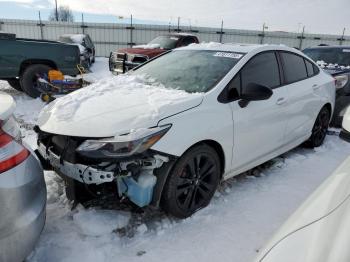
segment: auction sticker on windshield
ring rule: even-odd
[[[222,57],[236,59],[240,59],[243,55],[238,53],[224,52],[217,52],[213,55],[217,57]]]

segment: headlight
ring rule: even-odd
[[[171,125],[164,126],[146,129],[142,129],[134,130],[127,134],[114,137],[97,140],[87,140],[80,145],[77,149],[78,152],[84,155],[99,157],[127,157],[132,155],[141,153],[145,151],[151,147],[164,136],[169,129],[170,129]]]
[[[348,75],[338,75],[334,77],[335,81],[336,89],[338,89],[342,88],[347,84],[349,79]]]

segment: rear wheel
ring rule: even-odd
[[[305,144],[306,146],[311,148],[318,147],[322,145],[325,139],[329,125],[330,121],[330,112],[328,108],[327,107],[323,107],[317,117],[314,125],[312,130],[312,134],[308,141]]]
[[[21,87],[19,79],[14,79],[16,78],[7,80],[8,84],[15,89],[19,91],[23,91],[22,87]]]
[[[23,89],[26,93],[27,94],[32,97],[35,98],[39,97],[41,93],[39,89],[38,90],[38,85],[37,81],[40,75],[44,74],[48,74],[48,72],[51,68],[49,66],[41,64],[35,64],[37,65],[32,65],[26,68],[21,77],[21,78],[20,82]]]
[[[220,180],[220,160],[215,150],[207,145],[203,144],[194,147],[184,154],[177,162],[170,173],[164,188],[161,202],[161,206],[165,211],[178,218],[185,218],[190,216],[198,210],[208,205],[215,192]]]

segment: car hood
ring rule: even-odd
[[[348,233],[350,229],[350,156],[308,199],[288,220],[260,253],[261,254],[255,262],[278,262],[282,261],[286,262],[305,261],[311,262],[328,261],[350,261],[350,250],[347,245],[350,241],[350,234]]]
[[[39,116],[38,123],[40,129],[45,132],[70,136],[91,137],[109,137],[128,132],[140,128],[147,128],[156,126],[160,120],[167,117],[200,105],[203,99],[203,94],[199,93],[191,94],[181,90],[168,89],[160,85],[145,83],[145,79],[141,77],[129,75],[121,75],[103,79],[89,86],[57,99],[43,109]]]
[[[154,49],[148,48],[124,48],[126,49],[121,49],[117,51],[120,53],[137,54],[149,56],[147,57],[152,58],[163,53],[167,51],[167,50],[159,48],[152,48]]]

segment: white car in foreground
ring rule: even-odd
[[[226,44],[209,43],[177,49],[148,62],[128,74],[105,79],[55,101],[44,109],[39,116],[38,136],[38,149],[46,166],[52,167],[66,180],[68,197],[82,202],[95,197],[105,202],[107,196],[117,199],[128,200],[140,207],[148,205],[159,206],[176,217],[188,217],[199,209],[208,205],[220,181],[236,175],[263,163],[305,142],[312,147],[320,146],[323,142],[334,107],[335,85],[333,78],[319,69],[317,65],[299,51],[283,46]]]
[[[293,262],[297,261],[318,262],[346,262],[350,261],[350,248],[349,250],[350,237],[350,156],[342,164],[307,200],[288,220],[275,235],[264,249],[259,252],[260,254],[255,262]],[[350,107],[343,119],[343,130],[340,136],[345,140],[350,142]]]

